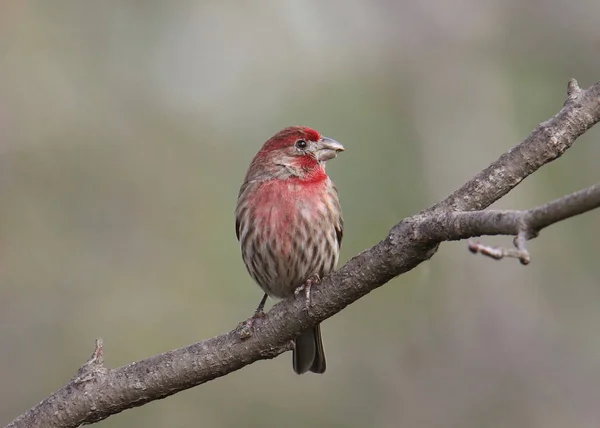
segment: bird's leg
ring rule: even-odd
[[[264,307],[266,303],[268,296],[265,292],[256,310],[255,311],[253,318],[263,316],[264,314]]]
[[[305,292],[306,306],[310,308],[311,298],[311,287],[319,283],[320,282],[320,278],[318,274],[314,274],[307,279],[304,284],[298,287],[294,292],[296,296],[300,294],[303,290]]]
[[[264,311],[264,307],[268,296],[265,292],[259,304],[252,317],[247,320],[239,325],[240,329],[240,335],[244,340],[252,335],[251,330],[256,319],[261,318],[265,316]]]

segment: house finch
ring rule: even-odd
[[[310,286],[333,270],[338,260],[343,230],[343,221],[336,187],[325,172],[325,161],[335,158],[344,148],[341,144],[307,127],[293,126],[282,130],[267,141],[253,159],[239,193],[236,210],[236,233],[241,245],[242,258],[250,275],[265,292],[256,313],[261,314],[267,296],[283,299],[294,295],[295,291],[305,287],[309,297]],[[326,366],[319,324],[296,337],[293,355],[293,370],[300,375],[308,371],[324,373]]]

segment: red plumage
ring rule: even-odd
[[[282,299],[292,296],[296,290],[316,275],[322,278],[334,269],[338,260],[343,228],[343,222],[337,189],[325,172],[325,162],[333,158],[344,149],[342,145],[307,127],[287,127],[268,140],[253,159],[239,193],[236,211],[236,233],[240,241],[243,260],[251,276],[268,296]],[[326,366],[321,340],[320,326],[300,334],[296,341],[293,359],[295,371],[300,374],[310,370],[317,373],[324,373]]]

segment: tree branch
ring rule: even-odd
[[[469,242],[469,249],[475,253],[480,253],[499,260],[504,257],[515,257],[520,259],[521,263],[526,264],[530,263],[530,256],[525,246],[525,242],[538,236],[541,230],[555,223],[600,207],[600,183],[587,188],[533,209],[520,211],[514,210],[496,210],[449,212],[442,212],[434,216],[428,217],[426,222],[421,224],[423,231],[431,240],[444,241],[456,240],[485,235],[512,235],[516,237],[514,242],[516,249],[508,249],[487,247],[476,242]]]
[[[568,84],[567,98],[562,109],[552,118],[538,125],[524,141],[511,149],[455,192],[442,201],[434,205],[430,210],[472,211],[484,209],[505,195],[523,180],[542,166],[556,159],[572,146],[575,140],[600,120],[597,114],[600,107],[600,84],[598,83],[586,90],[582,90],[575,79],[571,79]]]
[[[347,306],[393,278],[412,269],[432,256],[440,242],[488,234],[517,235],[517,241],[523,244],[541,229],[553,223],[594,208],[598,206],[598,185],[529,211],[481,211],[503,196],[536,170],[562,155],[578,137],[600,120],[600,82],[582,91],[575,80],[570,80],[564,107],[552,118],[541,124],[521,143],[510,150],[447,198],[430,208],[395,225],[387,237],[373,247],[357,255],[341,268],[322,280],[321,285],[312,289],[310,310],[306,310],[304,297],[292,298],[276,304],[264,317],[255,321],[250,332],[240,327],[219,336],[115,369],[105,369],[102,364],[102,342],[97,343],[93,356],[69,383],[13,421],[6,427],[76,427],[83,423],[93,423],[114,414],[204,383],[239,369],[258,360],[273,358],[291,348],[291,340],[303,330],[332,316]]]

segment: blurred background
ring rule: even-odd
[[[392,225],[443,198],[561,109],[571,76],[585,88],[600,79],[598,16],[600,3],[531,0],[331,1],[146,1],[2,0],[0,8],[0,426],[65,384],[91,353],[96,336],[105,339],[106,365],[115,367],[225,332],[252,314],[262,294],[244,269],[235,235],[233,212],[239,187],[252,156],[270,135],[290,124],[308,125],[342,142],[347,150],[327,168],[339,189],[347,223],[341,263],[384,238]],[[513,259],[498,262],[469,254],[465,242],[444,244],[433,259],[355,303],[322,325],[329,370],[324,376],[293,374],[290,354],[257,363],[208,384],[114,416],[98,424],[103,427],[461,427],[596,427],[600,418],[600,263],[600,210],[555,225],[530,244],[533,262],[525,268]],[[529,208],[599,181],[600,128],[594,128],[560,159],[529,178],[494,207]],[[485,238],[486,243],[510,245],[511,238]]]

